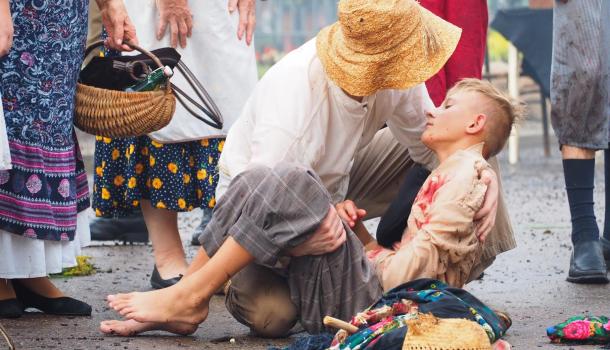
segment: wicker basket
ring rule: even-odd
[[[176,100],[171,88],[169,77],[164,89],[155,91],[137,92],[128,92],[104,89],[78,83],[76,91],[75,117],[74,124],[80,129],[91,134],[109,137],[126,137],[141,136],[161,129],[170,122],[175,110]],[[149,56],[161,68],[162,62],[153,54],[133,44],[126,43],[131,47]],[[103,45],[103,41],[99,41],[86,48],[85,57],[95,48]]]

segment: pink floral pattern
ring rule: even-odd
[[[33,229],[29,228],[24,231],[24,237],[36,239],[37,238],[37,234],[36,233]]]
[[[39,192],[42,188],[42,182],[40,179],[37,175],[31,175],[26,183],[26,187],[30,193],[35,194]]]
[[[8,171],[2,170],[4,171],[0,171],[0,185],[4,185],[5,184],[9,181],[10,177],[10,173]]]
[[[63,179],[60,183],[58,187],[58,191],[59,193],[62,197],[67,198],[70,196],[70,183],[68,179]]]
[[[588,338],[591,334],[590,323],[588,320],[578,320],[580,321],[575,321],[567,325],[564,329],[565,338],[575,340],[583,340]]]

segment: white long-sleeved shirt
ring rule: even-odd
[[[348,187],[350,170],[356,153],[370,142],[377,131],[386,123],[397,140],[406,146],[412,159],[431,168],[436,165],[436,156],[419,140],[426,124],[425,111],[434,106],[423,83],[407,90],[382,90],[358,102],[348,96],[327,77],[316,53],[315,38],[287,55],[269,70],[259,82],[247,102],[240,116],[229,132],[219,162],[219,180],[215,197],[220,198],[227,188],[232,178],[253,165],[263,165],[271,167],[280,162],[291,162],[301,164],[314,170],[320,177],[335,203],[344,200]]]

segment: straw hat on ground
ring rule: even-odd
[[[407,321],[408,329],[403,344],[402,350],[491,350],[492,348],[489,338],[481,326],[475,322],[465,319],[443,319],[437,318],[430,314],[420,314],[417,319]]]
[[[457,46],[461,33],[461,29],[443,20],[422,7],[414,0],[340,0],[338,7],[339,21],[321,30],[317,37],[317,53],[327,75],[332,81],[351,95],[360,96],[368,96],[381,89],[405,89],[426,81],[442,68]]]

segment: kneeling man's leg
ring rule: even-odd
[[[274,338],[286,336],[297,320],[297,309],[290,299],[290,292],[287,281],[282,277],[268,268],[255,264],[250,264],[232,278],[226,290],[226,298],[225,303],[228,310],[238,321],[248,327],[259,336]]]

